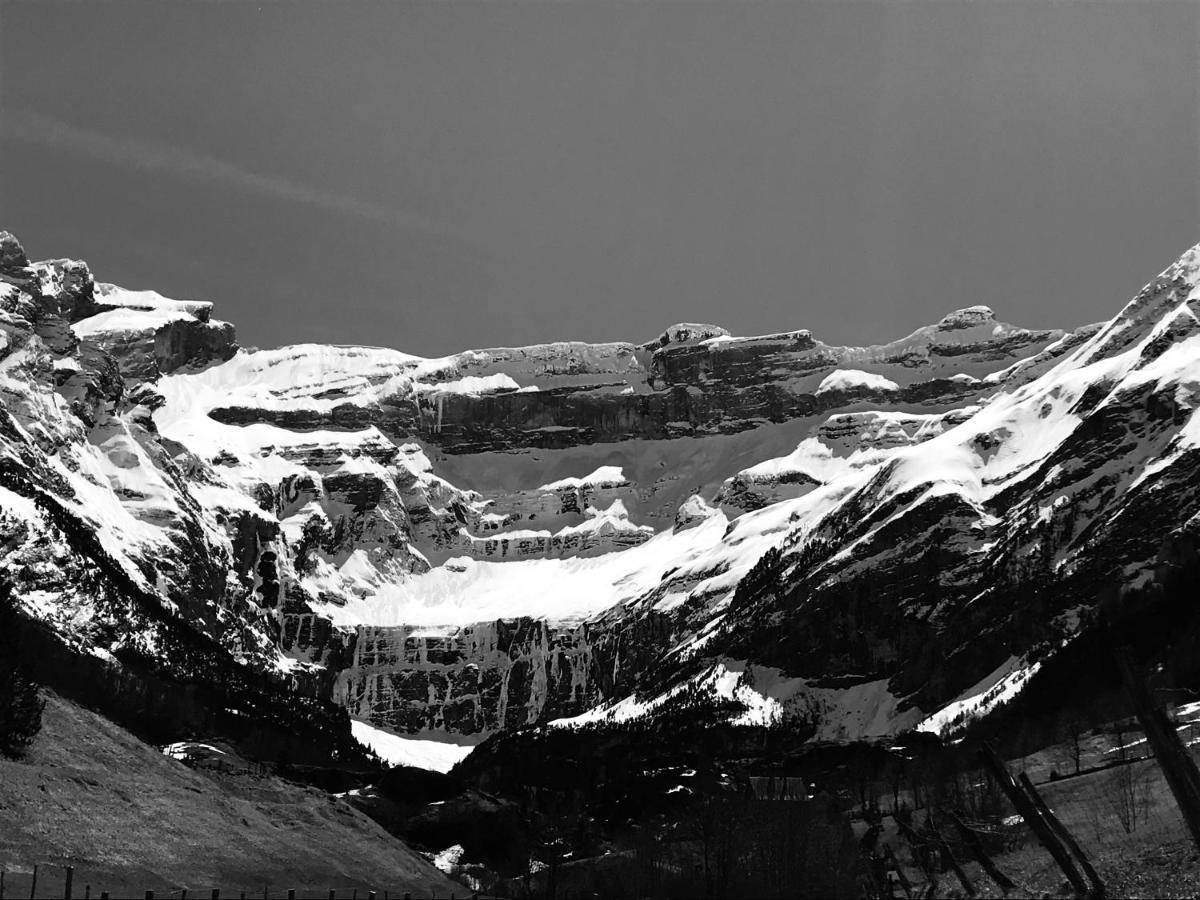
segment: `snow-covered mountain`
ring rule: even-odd
[[[1017,691],[1046,654],[1070,639],[1104,593],[1144,582],[1188,544],[1200,500],[1194,411],[1200,400],[1200,247],[1189,251],[1108,322],[1070,332],[1029,330],[999,322],[987,307],[967,307],[888,345],[857,348],[826,345],[805,330],[738,338],[713,325],[677,324],[649,343],[566,343],[469,351],[433,360],[379,348],[305,345],[256,352],[237,348],[232,326],[211,318],[211,304],[99,284],[81,261],[30,263],[13,236],[0,234],[0,528],[3,558],[27,608],[90,653],[114,655],[123,644],[153,641],[111,596],[122,579],[295,690],[330,695],[364,723],[401,735],[468,743],[496,730],[534,722],[616,719],[648,714],[682,693],[737,699],[748,722],[799,716],[828,738],[881,735],[912,726],[935,728]]]

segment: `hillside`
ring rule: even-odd
[[[74,865],[76,897],[90,884],[93,898],[103,890],[115,897],[188,890],[196,897],[220,887],[225,896],[289,890],[324,896],[330,887],[347,897],[353,889],[428,896],[463,890],[349,804],[326,793],[275,777],[241,759],[227,744],[214,765],[194,769],[148,745],[107,720],[52,693],[47,696],[43,730],[23,762],[0,759],[0,856],[10,896],[28,896],[32,867],[39,864],[38,897],[62,897],[63,865]]]

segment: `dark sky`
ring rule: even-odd
[[[886,341],[963,305],[989,303],[1005,320],[1035,326],[1073,325],[1106,317],[1200,235],[1200,4],[1189,2],[707,2],[73,3],[0,1],[0,225],[19,234],[31,255],[84,257],[103,280],[219,302],[218,315],[236,322],[243,343],[269,346],[307,340],[392,346],[424,355],[553,339],[646,340],[677,320],[717,322],[742,335],[806,326],[830,342]]]

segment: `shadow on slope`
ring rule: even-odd
[[[300,894],[324,895],[331,887],[348,896],[353,889],[388,891],[393,895],[442,896],[464,891],[395,837],[344,801],[323,792],[262,773],[262,767],[245,765],[230,748],[223,751],[228,762],[210,775],[172,759],[106,719],[47,691],[43,728],[23,762],[0,761],[0,860],[7,870],[6,885],[14,896],[28,896],[32,865],[40,865],[38,895],[63,896],[63,866],[75,865],[75,893],[81,897],[87,884],[96,896],[102,889],[116,896],[140,896],[149,889],[161,895],[184,888],[197,892],[220,888],[225,895],[258,894],[267,886],[279,893],[295,888]]]

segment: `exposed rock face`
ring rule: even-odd
[[[17,238],[8,231],[0,231],[0,269],[9,270],[25,268],[29,262],[24,250]]]
[[[462,454],[535,448],[549,449],[643,439],[665,439],[747,431],[765,423],[827,415],[849,401],[883,399],[891,406],[914,405],[944,407],[962,403],[994,385],[981,383],[974,375],[988,375],[1027,358],[1064,338],[1063,331],[1028,331],[997,323],[987,308],[976,308],[949,315],[939,323],[892,344],[865,348],[831,347],[802,331],[752,338],[730,338],[724,329],[701,325],[674,325],[657,341],[643,346],[555,344],[515,350],[470,352],[454,359],[442,378],[485,377],[504,370],[519,388],[478,393],[466,391],[416,391],[416,409],[400,395],[368,412],[355,402],[331,404],[326,410],[268,409],[230,404],[211,411],[218,421],[239,424],[262,422],[292,429],[376,427],[396,436],[418,435],[446,452]],[[822,378],[844,363],[888,373],[901,387],[895,395],[882,398],[878,392],[816,392]]]
[[[0,450],[0,522],[26,604],[59,627],[104,650],[132,636],[82,588],[101,560],[257,666],[276,670],[299,690],[334,695],[358,717],[398,732],[479,734],[554,718],[646,715],[684,690],[718,693],[763,718],[795,714],[824,723],[821,737],[856,737],[932,722],[964,689],[1018,678],[1076,630],[1103,591],[1154,577],[1163,547],[1190,536],[1200,512],[1194,409],[1200,401],[1199,250],[1186,254],[1109,322],[1071,332],[1026,330],[998,322],[990,309],[970,306],[891,344],[861,348],[828,346],[804,330],[740,339],[713,325],[678,324],[650,343],[564,343],[473,351],[435,360],[375,348],[307,346],[240,352],[231,326],[211,319],[211,305],[97,284],[82,262],[29,263],[15,239],[0,234]]]
[[[74,641],[106,653],[124,646],[153,646],[162,620],[178,612],[193,626],[261,665],[280,656],[269,631],[263,628],[231,582],[231,560],[219,527],[191,494],[188,475],[175,460],[176,451],[160,440],[146,406],[151,395],[128,388],[115,360],[100,347],[78,340],[72,326],[97,314],[94,280],[85,264],[65,259],[29,265],[14,240],[4,239],[0,271],[0,396],[3,400],[0,434],[0,521],[4,538],[3,557],[28,605]],[[156,612],[145,607],[149,597],[161,608]]]
[[[703,341],[714,338],[724,338],[732,336],[727,330],[719,326],[695,323],[680,323],[668,327],[656,341],[649,342],[643,345],[643,349],[654,351],[672,344],[676,345]]]
[[[482,733],[534,723],[547,713],[582,712],[595,696],[588,686],[591,651],[586,628],[556,629],[541,621],[521,619],[477,624],[444,636],[424,636],[408,628],[360,628],[350,664],[340,675],[334,695],[355,715],[397,732],[449,731],[467,734]]]
[[[689,529],[718,514],[716,510],[699,495],[692,495],[680,506],[675,518],[674,530],[677,532]]]
[[[835,411],[848,400],[884,399],[890,405],[950,406],[977,396],[985,386],[970,378],[972,370],[986,374],[1041,350],[1064,336],[1061,332],[1031,332],[1015,329],[994,338],[972,333],[993,330],[981,324],[967,330],[972,343],[953,342],[946,331],[963,338],[963,329],[955,319],[953,329],[941,325],[897,344],[865,349],[826,347],[804,331],[760,338],[669,343],[653,353],[644,380],[470,396],[438,397],[436,405],[422,404],[421,427],[431,441],[450,453],[467,453],[535,447],[554,448],[583,444],[698,436],[749,430],[766,423],[819,416]],[[896,370],[901,386],[893,397],[869,391],[816,393],[821,378],[849,359],[889,372]],[[961,364],[960,379],[950,379],[952,360]]]
[[[232,357],[236,350],[234,326],[224,322],[189,322],[165,327],[155,333],[154,358],[160,373],[166,374],[187,366],[202,366],[215,361],[224,361]]]
[[[186,367],[196,368],[230,359],[238,351],[232,324],[211,320],[212,303],[200,301],[174,301],[151,291],[128,291],[109,284],[101,284],[96,288],[94,303],[88,312],[89,318],[75,327],[75,334],[87,343],[94,344],[116,359],[125,378],[131,381],[151,380]]]

